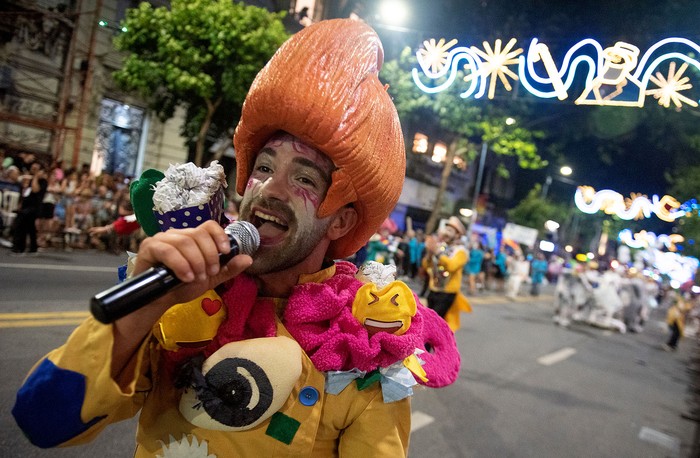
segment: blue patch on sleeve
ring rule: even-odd
[[[85,376],[76,372],[60,368],[46,358],[29,377],[18,392],[12,413],[17,423],[31,442],[38,447],[47,448],[56,446],[82,433],[107,416],[97,417],[84,424],[80,415],[86,389]]]

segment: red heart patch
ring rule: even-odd
[[[212,316],[220,310],[222,306],[222,302],[219,300],[213,300],[209,298],[204,298],[201,303],[201,306],[207,315]]]

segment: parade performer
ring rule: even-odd
[[[133,270],[134,275],[162,263],[184,283],[161,298],[107,326],[90,317],[76,329],[64,345],[50,353],[34,367],[18,393],[13,415],[27,437],[40,447],[82,444],[94,438],[105,426],[140,413],[135,456],[259,457],[264,456],[407,456],[410,427],[410,396],[416,383],[432,387],[446,386],[457,378],[460,361],[452,331],[436,313],[420,304],[408,287],[383,271],[359,273],[350,262],[340,261],[362,247],[394,208],[404,182],[405,150],[397,113],[378,75],[384,55],[376,32],[360,21],[330,20],[311,25],[290,38],[257,76],[247,96],[234,137],[237,165],[237,191],[243,195],[238,218],[256,225],[261,245],[253,257],[241,253],[220,267],[218,254],[230,251],[229,241],[216,217],[196,226],[162,231],[139,218],[142,227],[150,235],[141,244]],[[158,183],[165,178],[145,172],[139,181]]]
[[[437,237],[432,236],[426,239],[425,247],[426,253],[423,263],[429,278],[428,306],[442,316],[453,331],[460,328],[460,311],[471,312],[471,307],[467,299],[461,292],[463,269],[469,257],[466,247],[462,243],[461,238],[466,232],[464,226],[456,216],[452,216],[438,233]]]
[[[530,292],[532,296],[538,296],[540,292],[541,286],[544,281],[547,270],[548,265],[543,253],[537,253],[534,258],[531,262],[530,272],[531,286],[531,292]]]
[[[587,320],[590,325],[607,329],[615,330],[621,333],[625,333],[627,331],[625,323],[620,319],[624,305],[619,293],[620,289],[621,279],[620,275],[614,270],[610,269],[605,269],[598,277],[597,285],[593,289],[593,299]]]
[[[468,254],[468,260],[465,267],[465,272],[468,276],[469,286],[469,294],[474,295],[476,294],[479,287],[478,282],[478,278],[482,270],[482,265],[484,258],[484,250],[479,241],[472,241]]]
[[[662,348],[667,351],[677,351],[679,340],[683,337],[685,329],[685,319],[691,307],[684,297],[680,294],[673,292],[675,299],[673,303],[667,311],[666,318],[666,322],[668,326],[670,334],[667,342],[662,344]]]

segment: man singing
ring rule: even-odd
[[[416,303],[414,294],[400,281],[381,286],[360,279],[353,264],[341,260],[361,248],[394,208],[404,183],[405,151],[397,112],[377,76],[383,60],[382,46],[372,28],[355,20],[332,20],[314,24],[290,38],[257,76],[248,94],[234,138],[237,163],[237,190],[242,196],[239,218],[257,226],[261,244],[254,256],[238,255],[221,267],[218,254],[230,252],[228,237],[218,223],[210,220],[196,227],[161,231],[141,242],[134,274],[160,264],[169,267],[184,285],[108,326],[88,317],[64,344],[38,363],[19,391],[13,413],[22,430],[38,447],[73,445],[88,442],[107,425],[140,413],[135,457],[167,456],[177,450],[184,456],[252,457],[271,456],[405,456],[409,447],[411,386],[417,383],[438,387],[454,382],[459,370],[459,357],[452,332],[434,312]]]

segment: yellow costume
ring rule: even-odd
[[[234,457],[303,456],[395,457],[407,455],[410,426],[410,396],[385,403],[381,386],[370,374],[334,394],[326,391],[326,373],[317,370],[319,351],[303,351],[292,321],[285,317],[286,328],[270,308],[269,333],[235,334],[241,340],[227,339],[219,324],[224,315],[214,294],[192,305],[172,309],[181,318],[160,320],[116,379],[112,379],[113,328],[90,318],[78,327],[65,344],[52,352],[36,366],[19,392],[13,413],[18,424],[38,447],[86,443],[108,424],[136,415],[140,410],[135,457],[202,456]],[[335,165],[328,190],[315,215],[322,219],[351,204],[359,219],[348,233],[332,241],[325,256],[330,259],[346,258],[364,245],[397,203],[404,182],[405,152],[398,114],[378,75],[384,58],[378,35],[361,21],[341,19],[316,23],[297,33],[281,47],[255,79],[246,98],[234,138],[237,162],[237,191],[243,196],[257,155],[269,139],[283,131],[325,154]],[[433,351],[425,356],[425,366],[439,369],[428,374],[431,383],[451,384],[459,372],[459,357],[453,335],[430,310],[424,323]],[[170,358],[219,339],[226,340],[213,354],[200,354],[181,360],[189,371],[187,380],[177,378]],[[415,325],[422,316],[419,308],[408,330],[400,336],[381,332],[372,339],[401,339],[412,344],[409,352],[401,351],[400,363],[424,342],[409,341],[407,337],[422,338]],[[281,339],[283,350],[258,352],[260,365],[244,353],[253,339]],[[321,312],[354,299],[353,295],[345,294],[342,301],[334,299],[318,305],[316,295],[307,295],[309,311]],[[244,301],[232,300],[224,323],[247,325],[252,321],[230,319]],[[235,413],[232,406],[255,411],[260,405],[263,416],[248,422],[247,412]],[[374,326],[400,319],[363,315]],[[220,377],[219,365],[244,363]],[[313,287],[323,279],[310,279],[303,286]],[[362,328],[346,308],[352,319],[344,322]],[[275,373],[284,372],[281,383],[276,384]],[[321,325],[312,327],[312,331],[329,331]],[[234,389],[225,384],[235,378]],[[435,358],[441,348],[445,358]],[[225,286],[221,297],[232,291]],[[341,335],[357,339],[357,333]],[[267,389],[255,388],[260,381]]]
[[[133,416],[141,409],[135,457],[168,456],[166,449],[195,450],[195,443],[207,448],[209,454],[220,457],[303,456],[404,456],[407,452],[410,424],[410,398],[384,404],[379,383],[359,392],[353,384],[336,396],[324,393],[324,375],[315,369],[307,356],[303,353],[301,374],[282,408],[268,420],[250,430],[231,433],[194,427],[181,414],[178,408],[179,392],[169,383],[154,383],[161,373],[159,350],[155,340],[147,339],[131,362],[133,374],[125,385],[120,387],[110,377],[112,339],[112,327],[89,318],[71,336],[65,345],[49,354],[47,358],[52,364],[84,374],[86,383],[85,400],[80,411],[83,422],[99,419],[92,427],[62,445],[74,445],[89,442],[107,425]],[[300,423],[289,445],[269,434],[270,424],[281,418]],[[279,421],[278,434],[284,439],[290,428],[285,421]],[[311,405],[305,405],[302,398],[308,391],[318,399]],[[288,335],[284,327],[278,322],[278,336]]]
[[[429,290],[450,293],[456,293],[455,299],[452,305],[447,312],[444,317],[450,328],[454,331],[460,328],[460,312],[471,312],[472,309],[466,297],[461,292],[463,269],[468,260],[468,254],[465,247],[459,245],[446,249],[433,260],[426,258],[423,261],[423,266],[426,270],[429,276]]]

